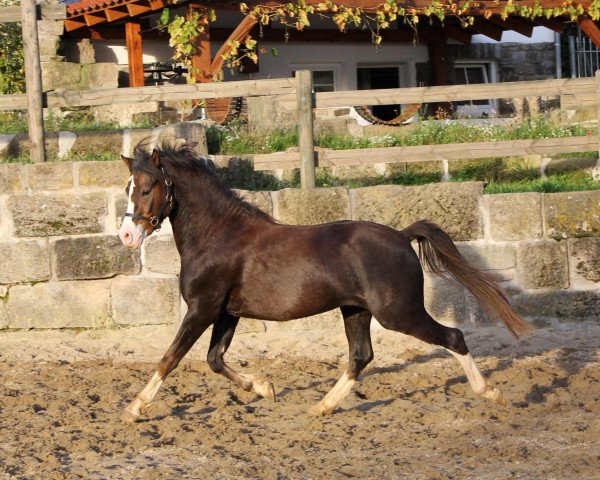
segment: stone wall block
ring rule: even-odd
[[[572,270],[578,275],[589,281],[596,282],[600,282],[600,238],[583,238],[579,239],[573,239],[569,240],[569,254]]]
[[[52,262],[52,267],[55,277],[59,280],[93,279],[113,277],[118,274],[138,274],[141,268],[140,254],[139,250],[135,250],[125,247],[117,236],[95,236],[93,237],[67,238],[57,240],[53,243]]]
[[[516,249],[514,245],[509,243],[503,244],[485,244],[481,245],[466,243],[457,244],[458,249],[468,262],[474,266],[482,270],[504,270],[511,269],[516,267]]]
[[[430,315],[437,321],[449,326],[454,326],[462,324],[468,320],[468,311],[465,293],[465,288],[455,280],[442,278],[429,274],[425,274],[424,281],[425,306]]]
[[[176,275],[180,274],[180,258],[173,237],[158,237],[152,236],[144,242],[145,253],[144,256],[144,264],[145,268],[152,272]]]
[[[0,164],[0,194],[7,193],[12,193],[20,191],[23,189],[23,182],[21,178],[22,166],[18,164]]]
[[[528,289],[555,288],[568,288],[569,284],[569,275],[567,257],[567,247],[566,242],[543,241],[520,242],[517,247],[517,267],[519,280],[523,288]]]
[[[61,162],[59,163],[48,163],[27,165],[25,169],[27,177],[27,183],[29,188],[34,191],[47,190],[56,190],[72,188],[74,184],[73,179],[73,162]]]
[[[109,325],[110,321],[110,284],[108,280],[83,282],[53,282],[39,283],[32,286],[26,285],[19,285],[11,287],[7,305],[9,324],[9,328],[90,328]]]
[[[127,209],[128,199],[127,195],[123,192],[116,195],[113,198],[116,220],[116,229],[120,228],[124,218]]]
[[[89,64],[89,88],[118,88],[118,81],[119,71],[116,63],[108,62],[106,63],[93,63]]]
[[[91,233],[99,233],[103,231],[103,217],[107,212],[107,201],[105,192],[98,193],[72,194],[58,194],[51,196],[41,194],[27,195],[10,195],[9,204],[13,217],[15,234],[18,237],[42,237]]]
[[[352,191],[353,201],[353,219],[371,221],[384,224],[397,229],[404,229],[417,220],[427,219],[439,224],[450,236],[455,241],[474,240],[483,237],[483,229],[481,215],[479,211],[479,203],[483,190],[483,182],[466,182],[464,183],[452,183],[432,184],[416,187],[409,187],[389,185],[363,188]]]
[[[243,200],[250,204],[271,215],[273,214],[272,201],[271,196],[269,192],[259,191],[235,190]]]
[[[17,242],[0,242],[0,284],[8,284],[24,282],[42,281],[50,278],[50,269],[49,254],[47,246],[43,243],[36,241],[21,241]]]
[[[81,65],[69,62],[42,62],[41,66],[42,74],[42,83],[43,91],[64,90],[76,90],[80,87]]]
[[[64,22],[59,20],[37,20],[38,36],[43,37],[60,36],[64,34]]]
[[[114,161],[88,161],[79,163],[79,185],[83,187],[121,187],[125,189],[130,174],[127,166],[121,159]]]
[[[580,237],[600,236],[600,191],[583,191],[581,192],[570,192],[545,194],[544,198],[546,217],[546,231],[548,236],[557,239]]]
[[[6,306],[4,302],[0,299],[0,330],[4,329],[8,327],[8,315]]]
[[[505,241],[531,239],[539,238],[543,236],[542,219],[542,197],[540,193],[525,193],[496,194],[487,196],[489,204],[490,220],[490,232],[493,239],[497,241]]]
[[[101,152],[113,154],[115,156],[115,160],[119,160],[122,147],[122,133],[119,131],[90,131],[88,132],[79,132],[70,152],[72,155],[81,156],[90,153],[94,153]]]
[[[587,291],[583,290],[556,290],[558,291],[534,292],[526,292],[512,298],[511,303],[518,312],[525,317],[541,319],[554,319],[567,322],[600,321],[600,290],[594,290]]]
[[[276,192],[279,210],[279,216],[278,220],[282,223],[300,225],[312,225],[346,219],[350,218],[349,196],[347,190],[343,188],[324,188],[322,189],[307,190],[295,189],[286,189]]]
[[[116,323],[122,325],[167,324],[171,324],[179,321],[179,293],[178,280],[174,278],[132,277],[122,277],[112,280],[112,302],[113,318]]]

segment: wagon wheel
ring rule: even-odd
[[[376,117],[368,106],[354,106],[354,108],[359,115],[364,119],[374,124],[380,125],[401,126],[418,112],[422,105],[423,104],[408,104],[398,116],[390,120],[383,120]]]
[[[208,118],[218,124],[224,125],[241,116],[246,110],[246,103],[242,97],[235,97],[231,98],[222,98],[206,99],[204,105],[206,112]]]

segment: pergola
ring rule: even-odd
[[[143,39],[141,25],[144,19],[168,7],[185,7],[189,12],[206,7],[221,10],[239,11],[241,2],[231,1],[190,0],[174,3],[170,0],[82,0],[68,6],[65,27],[69,35],[102,39],[126,39],[130,76],[130,86],[144,86],[142,54]],[[543,26],[560,33],[569,20],[568,16],[551,18],[539,17],[529,19],[513,15],[501,18],[506,1],[483,0],[473,2],[465,14],[474,17],[473,25],[463,26],[458,18],[447,17],[443,24],[437,20],[419,22],[417,32],[419,40],[428,45],[430,58],[433,68],[435,85],[444,85],[448,83],[448,73],[445,60],[447,39],[451,38],[465,44],[470,43],[472,35],[481,34],[500,41],[503,31],[511,30],[530,37],[535,26]],[[257,25],[257,19],[246,15],[234,29],[213,28],[209,24],[199,38],[197,51],[192,63],[200,73],[195,76],[198,82],[210,82],[223,66],[222,55],[228,51],[230,40],[243,40]],[[293,41],[319,41],[368,42],[372,36],[369,31],[349,30],[343,35],[332,25],[337,34],[333,35],[331,30],[311,29],[290,32]],[[412,42],[416,31],[399,23],[398,28],[381,31],[383,42]],[[577,20],[581,28],[596,45],[600,48],[600,31],[594,21],[587,15],[582,15]],[[334,0],[333,4],[360,7],[371,13],[384,2],[380,0]],[[264,26],[261,39],[268,40],[284,40],[284,31]],[[424,7],[432,3],[427,0],[410,0],[401,4],[407,9]],[[565,4],[560,0],[542,1],[545,8],[556,8]],[[246,4],[275,6],[288,2],[268,1],[257,2],[250,0]],[[535,7],[537,0],[523,0],[516,2],[521,6]],[[220,47],[215,55],[211,56],[211,42],[218,42]],[[586,9],[592,4],[592,0],[576,2]],[[323,0],[306,0],[306,4],[315,6]],[[146,38],[156,36],[156,31],[145,33]]]

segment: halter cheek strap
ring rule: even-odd
[[[132,213],[126,213],[124,217],[130,217],[134,220],[140,220],[149,222],[155,229],[155,230],[159,230],[164,219],[163,215],[167,207],[172,208],[173,204],[173,184],[171,179],[167,175],[163,167],[161,165],[160,169],[165,175],[166,195],[165,200],[157,214],[156,214],[151,217],[146,217],[138,214]]]

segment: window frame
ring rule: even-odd
[[[457,68],[469,68],[478,67],[482,69],[484,76],[487,80],[484,84],[490,84],[497,83],[498,72],[497,65],[495,61],[461,59],[454,62],[454,67],[455,72]],[[483,105],[473,105],[471,100],[467,100],[456,106],[455,110],[459,115],[476,116],[480,116],[484,114],[489,115],[493,113],[493,111],[497,110],[498,102],[496,99],[488,99],[487,104]],[[465,71],[466,84],[456,84],[459,85],[469,85],[468,78]]]

